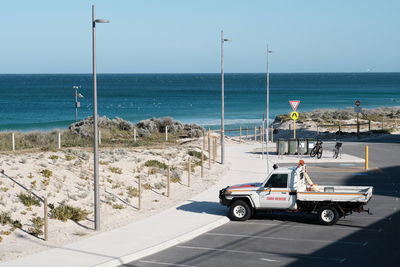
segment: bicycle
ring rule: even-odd
[[[317,156],[317,157],[319,160],[322,156],[323,150],[322,143],[324,143],[320,140],[317,140],[316,144],[315,145],[312,149],[310,153],[310,156],[313,157]]]
[[[333,150],[333,158],[337,159],[340,153],[340,157],[341,159],[342,149],[342,143],[340,142],[336,142],[335,146]]]

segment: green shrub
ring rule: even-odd
[[[170,179],[171,183],[180,183],[181,182],[181,178],[179,177],[173,177]]]
[[[139,192],[137,188],[135,187],[130,186],[128,187],[127,188],[127,193],[130,198],[137,197],[139,196]]]
[[[196,151],[192,150],[188,152],[189,155],[193,157],[195,157],[201,160],[201,154],[203,153]],[[208,158],[207,159],[206,155],[203,154],[204,160],[207,160]]]
[[[112,173],[121,174],[122,174],[122,169],[117,167],[109,167],[109,169]]]
[[[18,220],[13,220],[15,221],[11,221],[13,222],[11,223],[14,229],[17,228],[22,228],[22,223]]]
[[[1,212],[0,215],[0,224],[3,225],[9,224],[13,222],[12,221],[10,214],[6,212]]]
[[[57,160],[59,157],[56,155],[52,155],[48,158],[52,160]]]
[[[86,219],[86,218],[90,213],[90,212],[84,209],[79,208],[70,206],[71,205],[61,205],[51,210],[51,217],[65,222],[69,219],[73,220],[74,221],[80,221]]]
[[[76,157],[72,155],[67,155],[69,154],[65,155],[65,159],[68,161],[74,160]]]
[[[145,190],[151,190],[153,188],[151,184],[150,183],[146,183],[142,185]]]
[[[51,170],[45,169],[44,169],[39,172],[46,178],[50,178],[52,175],[53,174]]]
[[[167,165],[157,160],[150,160],[146,161],[144,165],[147,167],[154,167],[162,169],[167,169],[168,167]]]
[[[31,219],[31,221],[33,225],[28,230],[28,232],[34,236],[38,237],[38,236],[43,234],[42,228],[44,224],[44,222],[43,218],[39,217],[35,217]]]
[[[29,194],[21,193],[18,196],[18,197],[23,204],[28,207],[32,206],[33,205],[41,207],[40,206],[40,201],[35,197]]]
[[[121,204],[113,204],[112,207],[114,209],[124,209],[125,207]]]
[[[11,234],[11,231],[0,231],[0,235],[7,235],[7,236]]]

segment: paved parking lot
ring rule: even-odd
[[[400,170],[399,163],[400,153],[400,143],[370,143],[371,167],[370,171],[364,171],[361,164],[318,164],[308,165],[309,171],[314,182],[318,184],[347,185],[374,185],[374,196],[367,208],[371,209],[372,214],[363,213],[351,215],[338,221],[335,226],[326,226],[318,225],[316,217],[308,214],[286,213],[279,212],[273,213],[260,213],[250,220],[245,222],[231,222],[194,239],[158,253],[123,266],[264,266],[268,265],[279,266],[331,266],[335,265],[358,266],[397,266],[400,249],[400,232],[398,228],[400,224],[399,178]],[[363,146],[358,143],[345,143],[345,152],[360,156],[363,152]]]

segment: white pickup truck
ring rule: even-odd
[[[321,224],[332,225],[336,223],[340,217],[346,216],[354,211],[359,212],[365,211],[369,212],[362,207],[372,198],[373,187],[369,186],[339,186],[317,185],[311,185],[306,182],[310,180],[304,167],[293,168],[287,167],[276,167],[262,183],[254,183],[229,186],[219,191],[220,204],[230,207],[229,215],[232,220],[241,221],[245,221],[257,211],[261,211],[282,210],[294,212],[307,212],[317,214]]]

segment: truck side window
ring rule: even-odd
[[[287,183],[288,175],[286,174],[273,174],[269,179],[266,184],[265,187],[276,188],[287,188]]]

